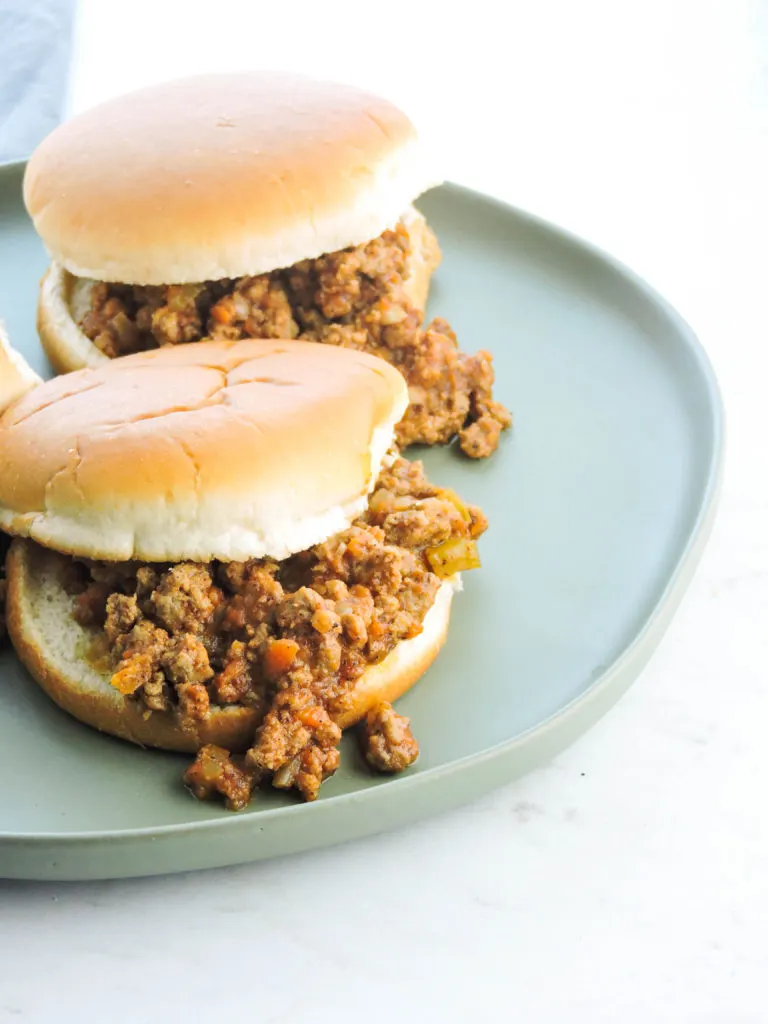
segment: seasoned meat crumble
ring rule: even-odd
[[[484,349],[471,356],[460,351],[453,331],[445,321],[437,318],[424,327],[422,314],[406,298],[405,278],[411,245],[407,227],[402,223],[366,244],[323,256],[271,274],[187,285],[145,286],[99,283],[93,286],[91,308],[79,323],[82,330],[107,356],[114,357],[153,347],[197,341],[204,337],[232,340],[247,338],[296,338],[363,349],[392,363],[401,371],[409,386],[410,406],[397,431],[401,448],[413,443],[445,444],[457,435],[463,452],[472,457],[486,457],[496,449],[501,431],[511,425],[511,414],[492,397],[494,377],[491,354]]]
[[[361,740],[364,756],[369,765],[380,772],[397,773],[414,763],[418,757],[419,751],[418,744],[411,732],[409,719],[397,714],[389,702],[382,702],[369,711],[364,721],[361,733]]]
[[[242,705],[256,710],[259,723],[252,745],[242,757],[232,757],[220,747],[205,745],[185,775],[185,783],[197,797],[222,796],[230,809],[244,807],[254,786],[265,780],[279,788],[296,788],[308,801],[315,798],[322,782],[338,768],[340,731],[333,715],[368,666],[382,660],[398,643],[418,635],[443,579],[478,565],[475,541],[488,526],[480,509],[465,505],[454,492],[431,485],[420,463],[397,458],[381,473],[366,510],[345,531],[280,563],[269,558],[229,563],[155,565],[74,561],[75,618],[91,628],[110,650],[113,686],[152,713],[176,713],[182,725],[206,719],[213,705]],[[405,723],[385,704],[368,721],[370,764],[383,771],[400,771],[414,760],[418,749]]]

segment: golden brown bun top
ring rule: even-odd
[[[280,559],[340,532],[364,508],[409,397],[400,372],[373,355],[306,341],[255,341],[203,342],[141,353],[50,380],[20,399],[0,417],[0,528],[64,552],[108,560],[238,560],[269,555]]]
[[[386,100],[351,87],[285,73],[265,72],[198,76],[151,86],[106,102],[71,119],[53,131],[31,155],[24,181],[24,202],[51,256],[79,277],[140,284],[183,283],[263,273],[367,241],[393,225],[412,200],[436,182],[418,145],[415,129],[405,114]]]

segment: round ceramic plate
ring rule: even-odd
[[[414,451],[437,482],[448,483],[487,512],[491,526],[481,543],[482,570],[465,574],[465,590],[456,598],[447,646],[421,682],[399,703],[421,744],[419,763],[400,777],[374,777],[363,768],[350,736],[344,739],[341,768],[309,806],[275,791],[260,795],[239,815],[194,800],[179,782],[186,758],[138,749],[73,722],[46,699],[7,650],[0,661],[0,877],[82,879],[173,872],[253,860],[338,842],[389,828],[448,808],[528,771],[579,736],[604,713],[636,677],[661,638],[700,556],[714,513],[721,457],[721,408],[710,365],[692,333],[662,299],[615,261],[556,228],[484,196],[451,185],[434,190],[419,203],[439,237],[445,257],[434,282],[429,311],[450,320],[465,351],[487,348],[494,352],[499,397],[513,410],[516,423],[493,458],[472,463],[452,450]],[[37,282],[47,261],[20,202],[22,165],[0,170],[0,313],[14,342],[40,372],[50,373],[38,346],[34,325]]]

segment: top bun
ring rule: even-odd
[[[352,87],[286,73],[269,72],[194,76],[146,88],[100,104],[59,126],[37,147],[28,164],[24,181],[25,204],[51,256],[74,275],[106,281],[151,285],[192,282],[260,274],[368,241],[394,225],[413,199],[436,183],[419,148],[416,131],[407,116],[389,102]]]
[[[113,561],[239,560],[268,556],[280,559],[336,534],[364,509],[409,398],[404,380],[396,368],[366,353],[315,342],[254,341],[200,342],[137,354],[45,382],[14,403],[0,418],[0,528],[64,553]]]
[[[31,368],[26,361],[11,345],[2,323],[0,321],[0,413],[21,395],[40,383],[41,379]]]

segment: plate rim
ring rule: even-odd
[[[332,796],[313,803],[298,803],[237,815],[232,814],[201,820],[135,828],[61,832],[39,831],[27,832],[0,830],[0,847],[7,848],[21,845],[79,847],[115,842],[177,837],[218,830],[226,834],[251,830],[259,832],[282,819],[323,815],[330,808],[339,809],[348,804],[395,799],[405,791],[432,787],[466,768],[498,760],[540,735],[542,739],[565,727],[576,711],[605,696],[643,654],[651,656],[695,571],[716,518],[725,458],[725,411],[720,389],[710,358],[694,330],[673,305],[647,281],[625,263],[596,244],[561,225],[492,195],[449,180],[428,192],[440,190],[495,206],[525,225],[604,264],[658,309],[674,329],[679,341],[691,351],[704,388],[710,436],[707,440],[707,471],[696,517],[664,588],[632,640],[579,694],[553,713],[517,735],[486,748],[411,775],[405,775],[369,789]],[[26,160],[0,161],[0,187],[4,177],[24,172]],[[13,874],[0,877],[33,878],[65,876]],[[512,776],[503,776],[498,785],[506,783]],[[627,686],[638,676],[642,664]]]

